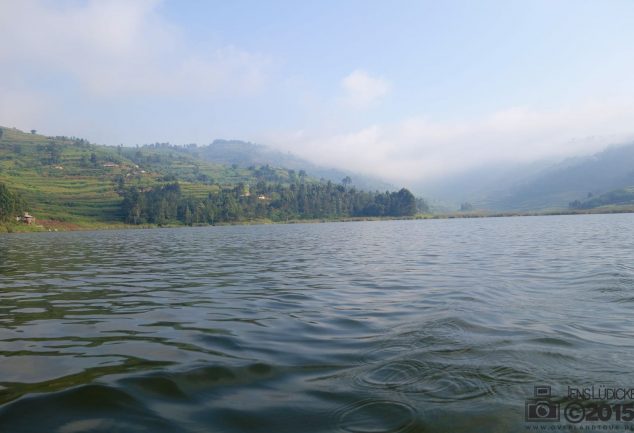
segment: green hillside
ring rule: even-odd
[[[257,220],[278,221],[351,217],[398,217],[414,215],[419,210],[427,211],[427,204],[405,189],[395,192],[363,192],[350,185],[350,178],[344,178],[342,184],[312,179],[305,171],[264,165],[223,165],[202,159],[195,146],[174,146],[167,143],[158,143],[131,148],[97,145],[76,137],[49,137],[7,128],[0,128],[0,183],[7,204],[5,214],[15,214],[5,219],[4,228],[7,220],[18,224],[15,218],[20,211],[29,211],[39,225],[49,229],[65,229],[146,224],[207,224],[240,222]]]
[[[22,197],[28,206],[28,210],[40,221],[51,220],[80,225],[109,222],[116,223],[123,221],[121,187],[136,187],[143,189],[175,181],[179,182],[184,195],[201,198],[217,192],[224,185],[230,186],[240,183],[252,184],[263,178],[275,182],[288,183],[293,175],[292,171],[262,167],[245,168],[226,166],[201,160],[172,146],[160,144],[131,148],[96,145],[84,139],[72,137],[49,137],[2,126],[0,130],[0,182]]]
[[[627,188],[619,189],[596,196],[589,194],[586,200],[577,200],[570,202],[569,207],[572,209],[587,209],[608,208],[631,205],[634,205],[634,187],[629,187]]]

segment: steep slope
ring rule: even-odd
[[[220,185],[254,184],[261,180],[285,184],[289,184],[291,176],[287,170],[264,167],[243,168],[226,166],[201,160],[172,146],[159,145],[131,148],[95,145],[86,140],[73,137],[49,137],[32,133],[26,133],[13,128],[0,127],[0,182],[23,197],[29,206],[29,210],[40,220],[49,219],[74,223],[86,223],[100,221],[122,221],[121,208],[122,198],[119,193],[123,185],[145,189],[177,180],[181,185],[184,195],[199,198],[218,191]],[[317,182],[308,177],[306,182]]]
[[[605,150],[590,157],[570,159],[542,171],[528,181],[512,188],[505,194],[501,194],[488,200],[488,206],[495,209],[530,209],[563,208],[567,207],[569,202],[585,199],[589,195],[599,195],[609,191],[623,188],[634,185],[634,144],[610,147]]]

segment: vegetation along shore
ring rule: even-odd
[[[509,211],[467,210],[452,212],[433,212],[425,200],[416,197],[406,188],[395,191],[364,191],[351,184],[352,180],[347,176],[339,182],[310,176],[306,171],[274,167],[268,164],[243,166],[209,161],[203,157],[214,152],[212,147],[178,146],[162,143],[131,147],[97,145],[76,137],[50,137],[9,128],[0,128],[0,232],[64,231],[236,224],[257,224],[398,219],[463,218],[510,216],[634,212],[630,198],[623,195],[594,198],[585,203],[573,202],[568,208],[533,211]]]
[[[395,191],[366,191],[356,188],[348,176],[339,182],[309,176],[305,171],[273,167],[267,164],[244,167],[214,163],[201,158],[198,147],[158,143],[130,148],[97,145],[76,137],[48,137],[11,128],[0,128],[0,223],[3,231],[71,230],[190,225],[205,225],[330,220],[357,218],[391,218],[412,217],[429,209],[425,201],[417,198],[406,188]]]

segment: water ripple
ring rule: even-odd
[[[560,396],[568,386],[597,383],[633,386],[631,361],[634,356],[634,319],[631,315],[634,253],[630,236],[634,215],[596,215],[588,216],[348,223],[9,235],[0,238],[0,430],[14,432],[206,432],[419,432],[424,431],[487,432],[524,431],[524,402],[533,395],[533,386],[547,384]]]
[[[411,406],[401,402],[386,400],[365,400],[347,406],[341,409],[337,416],[337,424],[338,428],[344,431],[352,433],[391,433],[406,432],[415,423],[416,410]]]

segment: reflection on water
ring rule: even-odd
[[[606,383],[633,386],[634,327],[633,322],[634,251],[632,215],[582,216],[319,224],[15,235],[0,236],[0,431],[15,432],[348,432],[495,432],[524,431],[524,399],[533,395],[533,385],[546,384],[561,394],[567,385]]]

